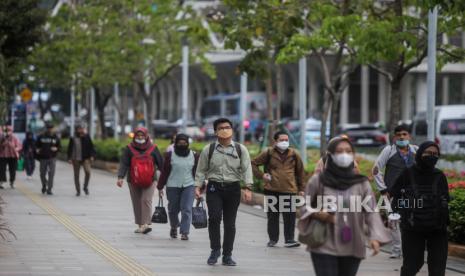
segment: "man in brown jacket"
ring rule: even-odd
[[[302,159],[295,150],[289,147],[289,137],[286,132],[280,131],[274,134],[274,147],[269,148],[261,153],[251,162],[253,171],[256,178],[263,179],[264,183],[264,193],[268,200],[275,196],[274,202],[281,203],[280,197],[284,197],[285,207],[290,209],[291,205],[291,196],[303,195],[304,187],[304,169]],[[267,227],[269,238],[268,247],[273,247],[277,244],[279,237],[279,219],[280,213],[282,213],[284,222],[284,227],[285,247],[297,247],[301,245],[294,240],[294,236],[296,219],[296,214],[295,210],[286,211],[280,212],[276,204],[275,208],[268,207],[267,212],[268,222]],[[264,167],[264,173],[258,167],[263,165]]]

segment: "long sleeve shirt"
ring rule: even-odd
[[[324,244],[317,248],[307,248],[308,251],[335,256],[351,256],[363,259],[366,255],[366,247],[367,240],[376,240],[383,244],[390,242],[390,231],[383,225],[379,212],[369,212],[362,209],[362,211],[354,211],[344,212],[344,210],[338,210],[334,213],[336,224],[328,224],[328,235]],[[315,196],[332,196],[338,199],[343,198],[343,200],[349,202],[351,196],[360,196],[362,201],[367,197],[367,206],[374,210],[377,204],[375,196],[368,181],[358,184],[352,186],[346,190],[339,190],[320,184],[319,175],[315,174],[309,181],[306,187],[305,195],[309,198],[315,198]],[[308,219],[312,220],[311,214],[318,211],[306,206],[301,207],[300,218],[302,222]],[[347,242],[343,242],[341,236],[342,229],[346,224],[351,228],[352,236],[351,240]],[[367,234],[365,229],[368,230]]]
[[[8,136],[4,136],[0,138],[0,157],[7,158],[17,158],[19,157],[19,153],[22,149],[22,145],[18,139],[14,135],[10,135]]]
[[[397,154],[398,154],[398,150],[396,145],[387,145],[382,151],[376,160],[374,165],[372,171],[376,184],[378,191],[385,191],[389,188],[386,182],[384,170],[389,165],[389,161]],[[418,147],[414,145],[409,145],[409,152],[410,156],[414,159],[414,155]],[[404,160],[404,164],[398,164],[399,167],[403,167],[405,168],[409,167]],[[396,179],[389,179],[389,183],[394,183]],[[400,173],[394,173],[394,175],[400,175],[401,171]],[[413,159],[411,165],[413,164]]]
[[[195,178],[195,184],[197,187],[201,187],[206,179],[218,182],[237,182],[244,181],[247,187],[251,188],[253,185],[253,175],[249,153],[246,147],[240,144],[241,150],[241,157],[239,157],[233,142],[229,146],[224,146],[215,141],[215,149],[210,161],[208,159],[210,145],[205,146],[200,155]]]
[[[271,181],[265,183],[264,188],[267,190],[284,193],[291,193],[296,194],[296,193],[304,190],[304,169],[302,160],[298,154],[294,149],[289,149],[282,153],[272,147],[261,153],[251,162],[253,171],[256,178],[262,179],[264,174],[259,168],[259,166],[265,166],[271,176]]]

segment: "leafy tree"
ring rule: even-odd
[[[438,5],[439,12],[438,21],[437,66],[440,70],[445,63],[463,61],[465,56],[465,49],[446,43],[442,43],[442,35],[456,35],[465,25],[463,13],[463,4],[458,3],[459,1],[402,1],[398,0],[392,1],[362,1],[366,16],[356,34],[355,32],[353,46],[350,50],[356,57],[357,61],[363,64],[367,64],[388,78],[391,90],[388,129],[392,131],[400,119],[401,109],[401,93],[400,86],[403,79],[410,70],[421,64],[427,55],[428,45],[428,11],[434,5]]]
[[[68,87],[74,79],[73,84],[82,92],[92,87],[96,90],[96,103],[102,136],[106,137],[104,125],[104,110],[112,95],[112,86],[116,81],[122,86],[129,86],[134,83],[138,89],[134,92],[143,99],[149,115],[146,119],[149,130],[151,130],[151,122],[154,117],[150,97],[159,82],[179,65],[181,58],[181,37],[187,37],[192,46],[191,61],[202,63],[203,67],[212,76],[214,72],[204,56],[208,42],[208,33],[203,29],[195,12],[188,7],[180,7],[176,1],[157,0],[153,1],[98,0],[84,3],[80,5],[64,7],[56,18],[51,19],[51,42],[36,50],[35,60],[39,65],[42,76],[52,82],[56,82]],[[145,92],[144,85],[149,79],[150,89]],[[124,112],[122,106],[118,105],[118,112]],[[182,26],[184,33],[179,31]]]
[[[225,48],[234,49],[238,47],[245,51],[246,55],[239,65],[239,71],[243,72],[247,72],[249,77],[256,78],[264,78],[267,96],[267,116],[269,122],[273,122],[268,139],[271,141],[276,123],[273,112],[273,99],[274,95],[273,76],[277,64],[276,59],[280,49],[284,47],[292,35],[297,32],[298,28],[303,26],[300,14],[300,8],[295,5],[291,5],[286,1],[279,0],[259,1],[224,0],[228,12],[221,22],[222,26],[222,32],[225,36]],[[276,70],[278,83],[279,84],[280,72],[279,68]],[[276,88],[283,89],[278,84]],[[282,91],[277,92],[282,96]],[[280,109],[279,103],[277,108]]]
[[[358,8],[358,1],[336,1],[316,0],[314,1],[292,0],[287,3],[300,9],[300,15],[303,19],[304,27],[301,31],[294,34],[287,45],[280,50],[278,57],[278,61],[283,63],[294,62],[303,57],[312,56],[316,57],[320,65],[323,78],[324,92],[325,90],[320,140],[321,144],[321,154],[325,152],[327,122],[330,117],[330,136],[334,137],[339,115],[340,98],[343,92],[347,87],[349,83],[349,74],[355,70],[357,66],[352,55],[347,54],[347,49],[350,45],[353,32],[357,30],[361,19]]]
[[[43,25],[46,19],[46,11],[39,8],[39,0],[2,0],[0,3],[0,124],[6,116],[8,102],[13,94],[16,77],[18,74],[19,65],[26,56],[30,53],[29,49],[41,40],[43,36]]]

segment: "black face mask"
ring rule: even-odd
[[[427,155],[429,156],[422,156],[422,160],[425,166],[426,166],[431,169],[435,167],[435,166],[438,161],[439,157],[435,156]]]
[[[175,153],[179,156],[186,157],[189,153],[189,146],[187,145],[175,145],[174,148]]]

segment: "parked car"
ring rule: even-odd
[[[381,128],[377,124],[373,124],[365,125],[344,125],[340,126],[339,133],[347,135],[351,141],[355,146],[364,147],[380,147],[384,146],[388,144],[389,138],[388,134]]]
[[[308,118],[305,123],[306,125],[305,137],[306,143],[307,148],[320,148],[321,121],[314,118]],[[284,125],[286,128],[292,135],[295,140],[294,144],[298,145],[300,142],[300,120],[288,120]],[[326,139],[328,139],[330,133],[329,128],[329,124],[326,129]]]
[[[435,109],[435,128],[434,132],[435,142],[441,145],[441,153],[450,154],[465,154],[465,105],[448,105],[446,106],[437,106]],[[426,120],[426,113],[423,112],[416,115],[413,122],[412,133],[413,139],[416,144],[419,144],[427,139],[427,130],[428,126]]]
[[[155,137],[165,139],[171,139],[175,134],[183,132],[182,127],[182,119],[177,119],[179,120],[169,122],[164,120],[158,120],[153,122],[154,126],[154,131]],[[186,125],[186,130],[184,131],[186,135],[195,140],[205,140],[205,134],[200,127],[198,127],[196,123],[189,120]]]

